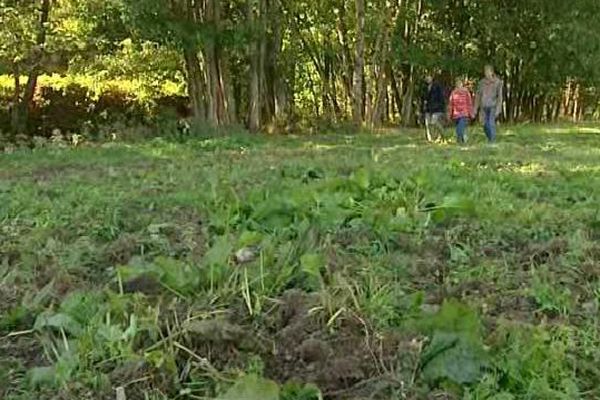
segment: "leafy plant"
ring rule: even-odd
[[[279,387],[275,382],[261,378],[255,375],[248,375],[242,378],[241,378],[223,395],[217,398],[217,400],[237,400],[241,399],[254,400],[279,400]]]
[[[472,384],[478,382],[483,377],[485,369],[489,367],[489,358],[483,346],[480,323],[476,313],[467,307],[455,301],[447,301],[442,306],[439,312],[433,316],[424,318],[420,323],[422,329],[430,335],[431,340],[421,357],[421,368],[424,379],[434,384],[445,380],[458,384]]]

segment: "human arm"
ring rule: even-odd
[[[496,117],[500,116],[502,112],[503,104],[503,81],[500,80],[498,84],[497,91]]]
[[[471,119],[475,119],[475,114],[476,114],[475,110],[476,110],[473,106],[473,100],[472,96],[470,92],[467,92],[467,98],[466,96],[467,104],[467,108],[470,112],[470,115]]]
[[[479,106],[481,102],[482,90],[482,86],[481,82],[480,82],[477,87],[477,88],[474,101],[474,105],[472,109],[472,114],[474,120],[475,117],[479,109]]]
[[[442,110],[446,109],[447,101],[446,95],[445,95],[443,86],[439,83],[436,83],[435,95],[436,99],[435,101]]]

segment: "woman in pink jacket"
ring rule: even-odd
[[[474,118],[473,111],[473,103],[471,94],[467,88],[465,88],[462,78],[456,78],[456,86],[450,96],[448,111],[448,117],[456,123],[456,130],[457,140],[459,144],[465,144],[467,140],[467,129],[469,120]]]

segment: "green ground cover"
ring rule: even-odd
[[[598,313],[600,298],[600,129],[593,127],[521,127],[504,128],[498,147],[488,147],[479,139],[464,149],[453,145],[425,145],[415,132],[390,132],[383,135],[334,135],[305,137],[262,137],[238,136],[177,142],[159,139],[141,144],[115,144],[68,149],[50,148],[0,155],[0,380],[0,397],[8,399],[115,398],[115,390],[122,387],[128,399],[401,399],[452,398],[477,399],[568,399],[600,397],[600,335]]]

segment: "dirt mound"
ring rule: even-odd
[[[417,357],[408,342],[392,335],[376,335],[370,327],[357,316],[347,316],[343,318],[331,328],[310,311],[318,306],[318,297],[293,289],[282,296],[280,306],[270,328],[274,339],[274,347],[271,354],[265,355],[267,376],[279,382],[293,381],[316,384],[328,399],[352,399],[370,395],[398,383],[390,381],[390,371],[395,370],[396,378],[406,372],[408,380],[416,364]],[[404,367],[398,372],[399,365]]]

